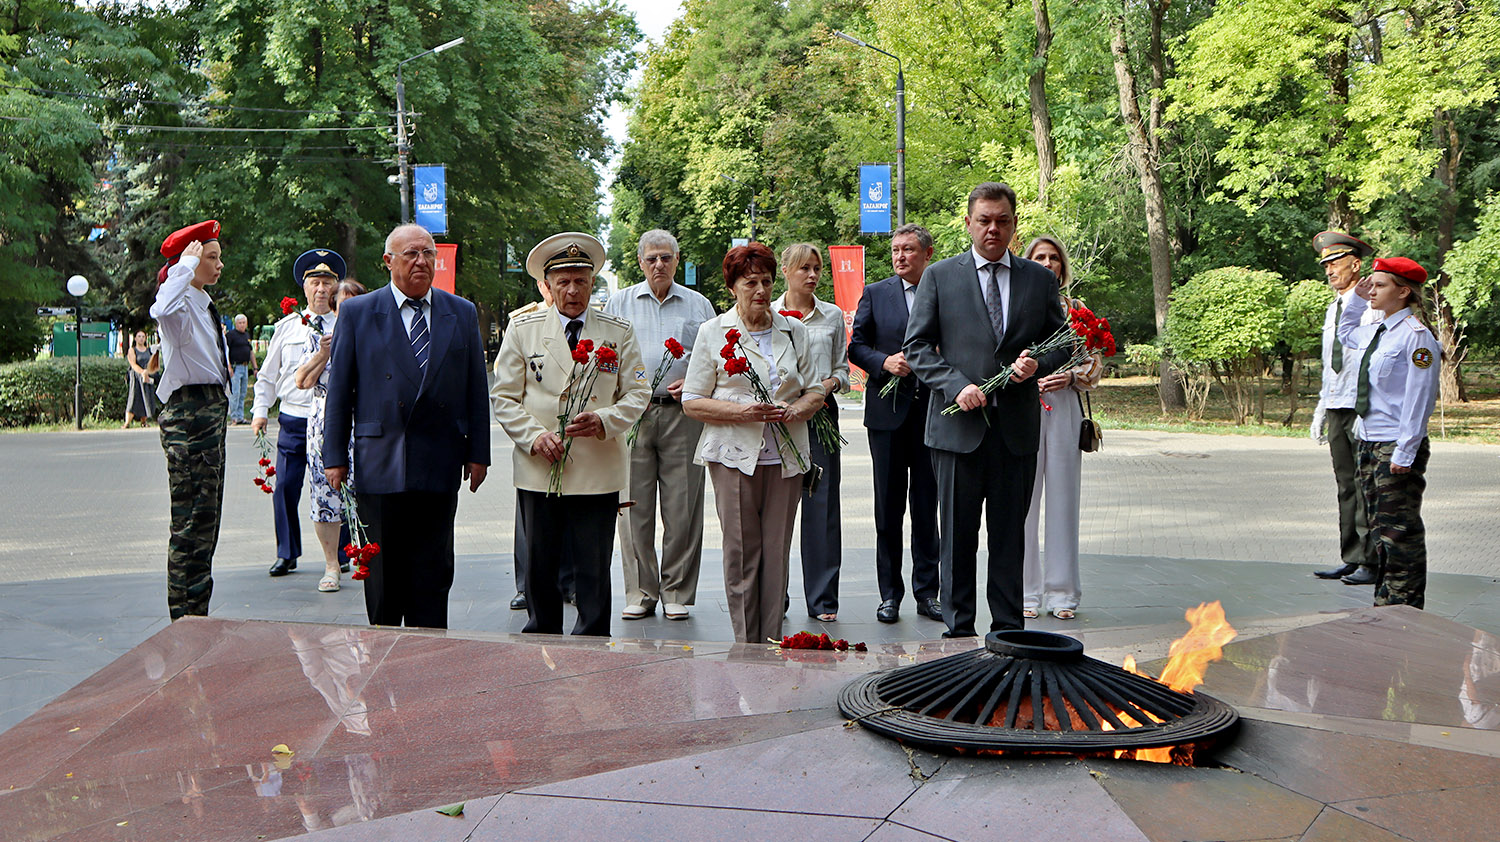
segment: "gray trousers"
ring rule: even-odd
[[[736,641],[744,643],[763,643],[781,637],[788,572],[790,544],[800,496],[801,476],[783,477],[781,464],[758,466],[753,476],[746,476],[737,469],[710,462],[709,473],[715,489],[717,509],[723,532],[723,566],[728,609]]]
[[[1325,414],[1329,447],[1336,481],[1339,516],[1340,550],[1342,563],[1371,567],[1375,557],[1375,542],[1369,534],[1366,500],[1357,482],[1358,445],[1354,430],[1357,414],[1353,409],[1326,409]]]
[[[637,440],[630,454],[629,499],[634,501],[622,522],[620,536],[625,603],[654,607],[658,602],[694,605],[701,564],[705,474],[705,468],[692,462],[702,430],[702,423],[687,417],[679,404],[648,404]],[[656,551],[655,534],[659,498],[664,540],[660,560]]]

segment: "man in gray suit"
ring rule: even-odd
[[[915,375],[933,391],[927,414],[925,441],[932,450],[938,490],[942,602],[948,637],[976,636],[976,562],[981,511],[988,511],[988,579],[986,593],[994,630],[1022,628],[1022,578],[1025,523],[1035,472],[1040,422],[1036,376],[1052,373],[1070,357],[1065,349],[1034,359],[1027,350],[1051,336],[1065,324],[1053,276],[1046,268],[1008,252],[1016,227],[1015,192],[1005,184],[991,182],[978,185],[970,194],[964,223],[973,241],[973,249],[930,265],[918,286],[905,339],[904,353]],[[986,397],[978,386],[1008,365],[1015,367],[1009,384]],[[945,417],[941,411],[955,402],[962,411]]]

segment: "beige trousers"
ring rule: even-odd
[[[625,603],[654,607],[658,602],[694,605],[701,563],[705,470],[692,462],[703,424],[687,417],[678,403],[664,405],[648,404],[635,446],[631,450],[629,497],[635,505],[627,509],[620,531]],[[663,545],[659,563],[654,539],[659,497],[663,532]]]
[[[786,596],[790,542],[800,497],[801,476],[781,477],[781,464],[758,466],[753,476],[747,476],[736,469],[710,462],[709,471],[715,490],[717,509],[723,532],[723,563],[728,609],[737,642],[762,643],[781,638]]]

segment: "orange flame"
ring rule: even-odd
[[[1191,692],[1202,682],[1208,663],[1222,659],[1222,647],[1234,639],[1238,633],[1227,621],[1221,602],[1215,601],[1187,611],[1185,615],[1191,627],[1186,635],[1170,644],[1168,664],[1157,681],[1181,692]],[[1154,749],[1135,750],[1135,759],[1149,762],[1174,763],[1173,746]],[[1122,665],[1126,671],[1146,675],[1135,667],[1134,657],[1127,655]],[[1191,765],[1191,752],[1178,751],[1184,765]],[[1127,752],[1117,752],[1118,758]]]

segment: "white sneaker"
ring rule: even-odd
[[[654,606],[648,607],[641,603],[637,602],[626,606],[622,611],[621,615],[623,619],[631,620],[642,619],[654,613]]]
[[[689,610],[687,606],[675,603],[666,603],[663,607],[665,617],[670,620],[684,620],[689,618]]]

